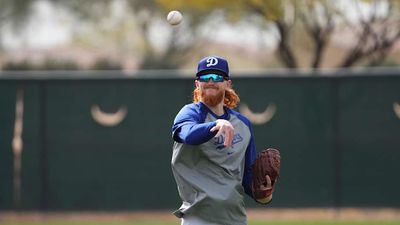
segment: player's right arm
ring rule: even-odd
[[[216,126],[216,122],[204,122],[206,115],[194,104],[190,104],[183,107],[177,115],[174,121],[172,128],[172,135],[174,140],[178,142],[187,144],[192,145],[198,145],[206,142],[216,135],[217,131],[209,131]]]

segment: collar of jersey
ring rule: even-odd
[[[224,107],[224,114],[220,116],[217,115],[204,104],[205,103],[199,102],[200,106],[205,108],[207,112],[211,114],[211,115],[217,119],[223,119],[228,120],[230,119],[230,115],[229,110],[227,107]]]

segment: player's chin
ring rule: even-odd
[[[210,98],[214,98],[218,97],[219,93],[219,90],[211,89],[207,89],[202,93],[204,93],[204,97]]]

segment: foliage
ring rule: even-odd
[[[20,62],[9,62],[4,64],[2,70],[7,71],[12,71],[33,70],[37,71],[52,70],[78,70],[79,68],[75,61],[69,60],[58,60],[48,59],[43,62],[39,63],[35,63],[28,60],[24,60]]]
[[[31,8],[35,0],[0,0],[0,24],[2,25],[6,22],[11,22],[14,28],[15,27],[20,27],[25,21],[31,10]]]
[[[67,1],[59,0],[47,0],[68,11],[76,17],[74,35],[76,43],[94,48],[103,49],[106,45],[120,53],[133,55],[140,60],[139,66],[144,69],[177,69],[190,60],[190,53],[200,49],[204,49],[204,37],[201,29],[211,21],[215,19],[216,15],[224,18],[222,22],[236,23],[242,21],[249,21],[260,30],[270,30],[276,39],[275,54],[279,62],[284,66],[290,68],[296,68],[304,66],[305,61],[310,68],[320,68],[330,58],[326,57],[327,50],[331,46],[334,35],[345,33],[349,35],[349,40],[343,40],[349,45],[335,67],[349,67],[357,65],[365,65],[370,66],[383,65],[387,60],[388,55],[400,38],[400,0],[349,0],[345,1],[323,0],[204,0],[107,0],[90,1],[72,0]],[[0,0],[0,25],[12,24],[15,30],[22,28],[31,11],[33,4],[38,0]],[[173,9],[181,10],[184,15],[184,23],[174,27],[169,26],[164,20],[167,12]],[[116,15],[113,9],[116,4],[124,5],[124,10]],[[163,33],[157,30],[163,28]],[[306,51],[307,57],[303,56]]]
[[[121,64],[114,61],[110,60],[106,58],[101,58],[96,61],[92,67],[93,70],[122,70],[122,66]]]
[[[164,18],[164,13],[157,2],[153,0],[128,0],[124,1],[118,0],[100,0],[95,2],[89,1],[72,0],[68,1],[56,0],[51,0],[56,4],[65,8],[78,17],[81,23],[87,23],[91,30],[85,30],[85,35],[81,35],[76,39],[80,44],[94,45],[94,37],[101,42],[113,42],[120,51],[129,51],[129,53],[141,58],[140,68],[145,69],[163,69],[167,68],[174,69],[178,68],[186,59],[185,54],[192,45],[193,41],[187,37],[191,30],[183,27],[177,28],[172,31],[169,26],[170,31],[162,38],[164,49],[160,50],[158,43],[153,40],[155,26],[160,26],[160,18]],[[117,15],[119,19],[119,23],[111,23],[110,20],[112,7],[115,2],[125,6],[122,15]],[[114,24],[105,28],[104,24]],[[165,22],[164,26],[168,25]],[[75,33],[80,33],[80,30]]]
[[[12,29],[10,29],[14,32],[16,32],[23,28],[26,22],[26,20],[30,14],[32,10],[32,7],[33,3],[37,0],[0,0],[0,30],[2,30],[3,29],[5,25],[9,25]],[[0,45],[0,50],[1,52],[2,48]]]
[[[77,70],[81,69],[75,61],[71,60],[61,60],[47,59],[42,62],[33,62],[29,60],[24,60],[19,62],[15,62],[11,61],[4,64],[2,70],[5,71],[19,71],[30,70],[34,71],[57,70]],[[122,70],[122,65],[112,60],[105,58],[101,58],[96,60],[94,64],[89,69],[96,70]]]
[[[228,0],[214,0],[200,1],[190,0],[186,1],[176,0],[157,0],[163,7],[181,9],[190,11],[197,10],[201,12],[210,14],[210,12],[217,10],[222,10],[229,14],[235,14],[239,11],[242,18],[247,18],[255,15],[264,21],[258,28],[265,29],[266,25],[274,25],[278,34],[278,44],[276,48],[277,57],[286,67],[293,68],[299,67],[298,59],[304,57],[295,55],[295,49],[298,44],[294,40],[293,36],[296,31],[295,27],[302,27],[305,33],[311,41],[313,47],[309,50],[313,56],[310,62],[310,67],[315,68],[321,67],[324,54],[331,41],[332,36],[336,30],[343,30],[348,27],[347,31],[352,32],[355,40],[353,46],[349,48],[342,61],[337,67],[349,67],[354,65],[362,60],[369,59],[371,65],[378,65],[383,62],[389,51],[400,38],[400,29],[399,0],[368,0],[364,1],[356,0],[346,1],[345,6],[341,7],[342,3],[332,0],[242,0],[233,2]],[[348,22],[348,14],[358,14],[358,21]],[[360,9],[361,3],[365,7],[370,8],[369,13],[363,13]],[[355,11],[351,13],[345,11],[350,7],[354,7]],[[380,8],[383,10],[376,10]]]

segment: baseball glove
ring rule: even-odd
[[[258,154],[254,164],[252,168],[253,175],[252,188],[253,193],[253,197],[257,202],[266,204],[272,200],[272,194],[274,191],[276,183],[279,177],[280,169],[280,153],[277,149],[269,148],[258,153]]]

